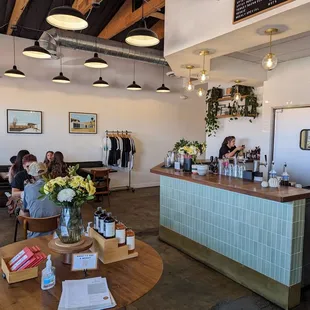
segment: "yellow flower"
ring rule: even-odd
[[[54,189],[54,185],[49,182],[45,184],[43,189],[45,194],[47,195],[51,193]]]
[[[65,186],[66,184],[66,179],[61,177],[58,177],[54,179],[55,184],[59,185],[60,186]]]
[[[89,191],[88,189],[89,196],[93,196],[96,192],[96,189],[92,183],[94,183],[92,182],[90,183],[89,184]]]

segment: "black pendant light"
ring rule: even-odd
[[[88,27],[88,23],[83,14],[79,11],[69,6],[64,5],[59,7],[54,8],[49,12],[47,17],[46,20],[49,24],[55,27],[66,30],[82,30]]]
[[[70,79],[63,75],[62,68],[62,61],[61,46],[60,48],[60,71],[59,75],[53,78],[52,81],[55,83],[63,84],[67,84],[71,83]]]
[[[35,41],[34,45],[26,48],[23,51],[23,55],[34,58],[41,59],[51,59],[51,54],[45,49],[41,47],[38,41]]]
[[[98,53],[94,53],[94,57],[90,58],[91,59],[86,60],[84,64],[86,67],[99,69],[103,68],[107,68],[108,66],[107,62],[98,56]]]
[[[142,87],[140,85],[136,84],[135,79],[135,60],[134,62],[133,83],[128,86],[127,85],[127,90],[138,91],[142,90]]]
[[[101,68],[100,71],[100,76],[98,80],[93,83],[93,86],[96,87],[102,88],[109,87],[109,86],[108,82],[104,81],[101,76]]]
[[[161,93],[169,93],[170,91],[170,89],[169,88],[165,86],[164,81],[165,74],[164,69],[164,65],[163,68],[163,83],[161,87],[157,88],[156,92]]]
[[[14,63],[13,68],[6,71],[5,71],[4,75],[8,77],[21,78],[25,78],[25,74],[22,71],[18,70],[15,61],[15,36],[13,36],[13,49],[14,59]]]
[[[142,2],[142,21],[141,19],[142,24],[141,26],[137,28],[130,31],[127,35],[125,41],[128,44],[134,46],[145,47],[149,47],[157,45],[160,41],[156,33],[150,29],[147,28],[146,22],[144,16],[144,0]]]

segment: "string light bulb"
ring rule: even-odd
[[[202,56],[203,56],[203,70],[199,72],[201,73],[199,74],[200,82],[204,83],[206,81],[210,78],[209,77],[206,70],[205,69],[205,59],[206,55],[209,55],[209,51],[205,50],[201,50],[203,51],[200,51],[199,55]]]
[[[239,87],[238,83],[239,85],[241,81],[239,80],[235,80],[236,86],[236,91],[234,95],[234,101],[238,101],[237,102],[241,100],[242,97],[240,92],[239,91]]]
[[[265,31],[266,34],[270,36],[269,47],[269,53],[265,55],[265,56],[262,61],[262,65],[264,69],[270,71],[274,69],[277,65],[278,61],[277,56],[273,53],[272,52],[272,35],[278,33],[279,30],[276,28],[270,28]]]
[[[191,81],[191,70],[195,67],[192,65],[187,65],[186,68],[187,69],[189,70],[189,75],[188,82],[186,88],[186,89],[188,92],[192,92],[194,90],[194,86]]]
[[[197,91],[198,98],[199,97],[204,97],[206,93],[206,92],[203,88],[199,88]]]

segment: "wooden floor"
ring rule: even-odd
[[[194,260],[168,245],[158,240],[159,206],[159,188],[151,188],[138,190],[134,193],[130,192],[114,192],[111,196],[111,212],[128,226],[134,229],[138,238],[148,243],[158,251],[164,261],[164,271],[161,279],[152,291],[133,304],[127,307],[127,310],[173,310],[192,309],[233,310],[277,310],[281,309],[217,272]],[[0,229],[0,246],[13,242],[14,224],[14,219],[9,217],[5,209],[0,209],[1,224]],[[88,221],[93,221],[93,213],[97,205],[105,206],[101,203],[94,203],[83,208],[83,219],[86,226]],[[310,310],[310,292],[305,291],[303,295],[303,303],[294,310]]]

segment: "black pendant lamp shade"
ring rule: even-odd
[[[157,45],[160,41],[156,33],[150,29],[148,29],[146,25],[145,20],[143,20],[144,27],[140,27],[132,30],[127,34],[125,41],[128,44],[133,46],[144,47],[149,47]]]
[[[43,59],[51,59],[51,54],[45,49],[40,46],[38,41],[35,41],[34,45],[26,48],[23,51],[23,55],[34,58]]]
[[[98,56],[98,53],[94,53],[94,57],[91,58],[85,61],[84,65],[87,67],[92,68],[107,68],[108,66],[107,62]]]
[[[25,78],[25,74],[22,71],[18,70],[16,65],[14,65],[13,68],[6,71],[5,71],[4,75],[9,77],[20,78]]]
[[[98,80],[93,83],[94,88],[95,87],[99,87],[103,88],[105,87],[109,87],[109,84],[105,81],[103,80],[101,76],[100,76]]]
[[[58,76],[54,77],[52,81],[56,83],[65,84],[66,84],[70,83],[70,79],[64,76],[62,72],[60,72],[60,74]]]
[[[136,91],[142,90],[142,87],[139,85],[135,83],[137,82],[133,81],[133,83],[128,86],[127,85],[127,90],[131,90]]]
[[[4,75],[8,77],[19,78],[25,78],[25,74],[21,71],[17,69],[15,55],[15,36],[13,36],[13,49],[14,63],[13,68],[6,71],[5,71]]]
[[[158,88],[157,88],[156,92],[161,93],[169,93],[170,91],[170,89],[169,88],[165,86],[164,82],[165,74],[165,68],[163,65],[163,71],[162,82],[162,86]]]
[[[79,11],[69,6],[61,6],[59,7],[53,8],[48,14],[46,21],[51,25],[58,28],[66,30],[82,30],[88,27],[88,23],[83,14]]]
[[[162,85],[162,86],[157,89],[156,92],[161,93],[169,93],[170,91],[170,89],[163,84]]]

